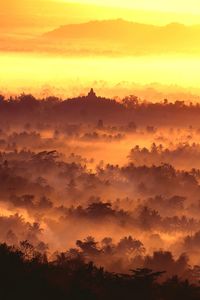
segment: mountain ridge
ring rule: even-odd
[[[130,31],[139,30],[156,31],[177,30],[181,31],[182,30],[200,30],[200,25],[190,25],[190,26],[175,22],[166,24],[161,26],[135,22],[127,21],[123,19],[109,19],[105,20],[92,20],[87,22],[74,24],[61,25],[61,26],[43,34],[43,37],[49,37],[53,38],[60,37],[58,38],[64,37],[62,38],[69,37],[82,37],[83,33],[91,36],[96,32],[97,33],[102,32],[105,36],[109,32],[104,32],[106,26],[108,30],[117,30],[118,35],[126,30],[130,33]],[[115,33],[110,31],[110,33],[114,34]]]
[[[193,25],[187,26],[180,23],[170,23],[164,26],[152,25],[134,22],[126,21],[122,19],[117,19],[113,20],[95,20],[84,23],[64,25],[46,33],[42,37],[42,38],[55,44],[59,41],[61,41],[61,45],[65,46],[69,41],[76,46],[83,45],[83,47],[92,49],[114,49],[125,54],[139,54],[162,53],[174,52],[181,53],[200,53],[200,25]]]

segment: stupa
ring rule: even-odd
[[[96,93],[94,91],[92,87],[90,91],[87,96],[87,97],[89,100],[96,99],[97,99]]]

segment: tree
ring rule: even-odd
[[[139,99],[138,97],[134,95],[129,95],[131,96],[125,97],[126,98],[122,99],[122,103],[126,108],[131,109],[137,107],[139,103]]]

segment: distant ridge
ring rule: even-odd
[[[153,34],[170,33],[168,32],[175,33],[179,33],[183,32],[186,33],[190,31],[200,31],[200,25],[186,26],[180,23],[171,23],[164,26],[160,26],[138,23],[126,21],[122,19],[117,19],[115,20],[90,21],[86,23],[72,24],[64,25],[51,31],[44,34],[43,37],[58,38],[103,38],[111,38],[118,37],[127,39],[127,35],[133,34],[132,35],[140,33],[143,36],[149,34]]]
[[[123,38],[125,32],[126,34],[136,32],[140,30],[144,30],[147,34],[149,31],[153,31],[159,28],[158,26],[143,24],[126,21],[122,19],[117,19],[115,20],[90,21],[86,23],[74,24],[65,25],[44,34],[45,37],[56,38],[109,38],[118,37],[123,34]]]
[[[95,44],[89,44],[98,47],[103,46],[109,48],[110,45],[115,45],[120,46],[123,53],[156,53],[154,52],[163,53],[172,51],[177,52],[196,52],[200,53],[200,25],[187,26],[179,23],[171,23],[164,26],[160,26],[136,23],[123,20],[124,19],[118,19],[114,20],[92,21],[80,24],[71,24],[62,26],[52,31],[45,33],[42,37],[52,42],[59,40],[64,42],[69,40],[73,42],[90,42]]]

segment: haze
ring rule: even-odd
[[[198,40],[200,28],[194,24],[198,24],[200,9],[199,4],[195,1],[179,5],[179,1],[168,1],[164,3],[160,1],[123,1],[123,5],[120,1],[75,1],[25,0],[9,0],[1,4],[0,21],[0,61],[1,65],[0,84],[0,89],[3,94],[13,94],[25,91],[30,91],[36,94],[45,90],[50,90],[61,96],[73,95],[78,84],[83,90],[92,85],[98,89],[104,94],[108,91],[110,96],[116,96],[115,89],[126,82],[126,93],[132,93],[133,88],[140,89],[140,96],[146,97],[146,88],[150,86],[155,90],[154,96],[156,100],[160,100],[157,96],[165,97],[170,96],[174,100],[177,96],[177,92],[186,94],[186,101],[193,95],[194,102],[198,94],[199,78],[199,62],[200,44]],[[163,93],[161,86],[169,87],[168,93]],[[125,96],[122,90],[118,88],[118,95]],[[67,27],[68,24],[74,24],[73,27]],[[178,23],[185,24],[185,26],[176,24]],[[110,32],[109,37],[104,35]],[[103,24],[101,20],[107,20]]]
[[[184,2],[174,1],[109,1],[9,0],[0,4],[0,218],[0,283],[2,299],[61,299],[92,299],[189,300],[200,300],[200,215],[200,28],[200,6],[197,1]]]

